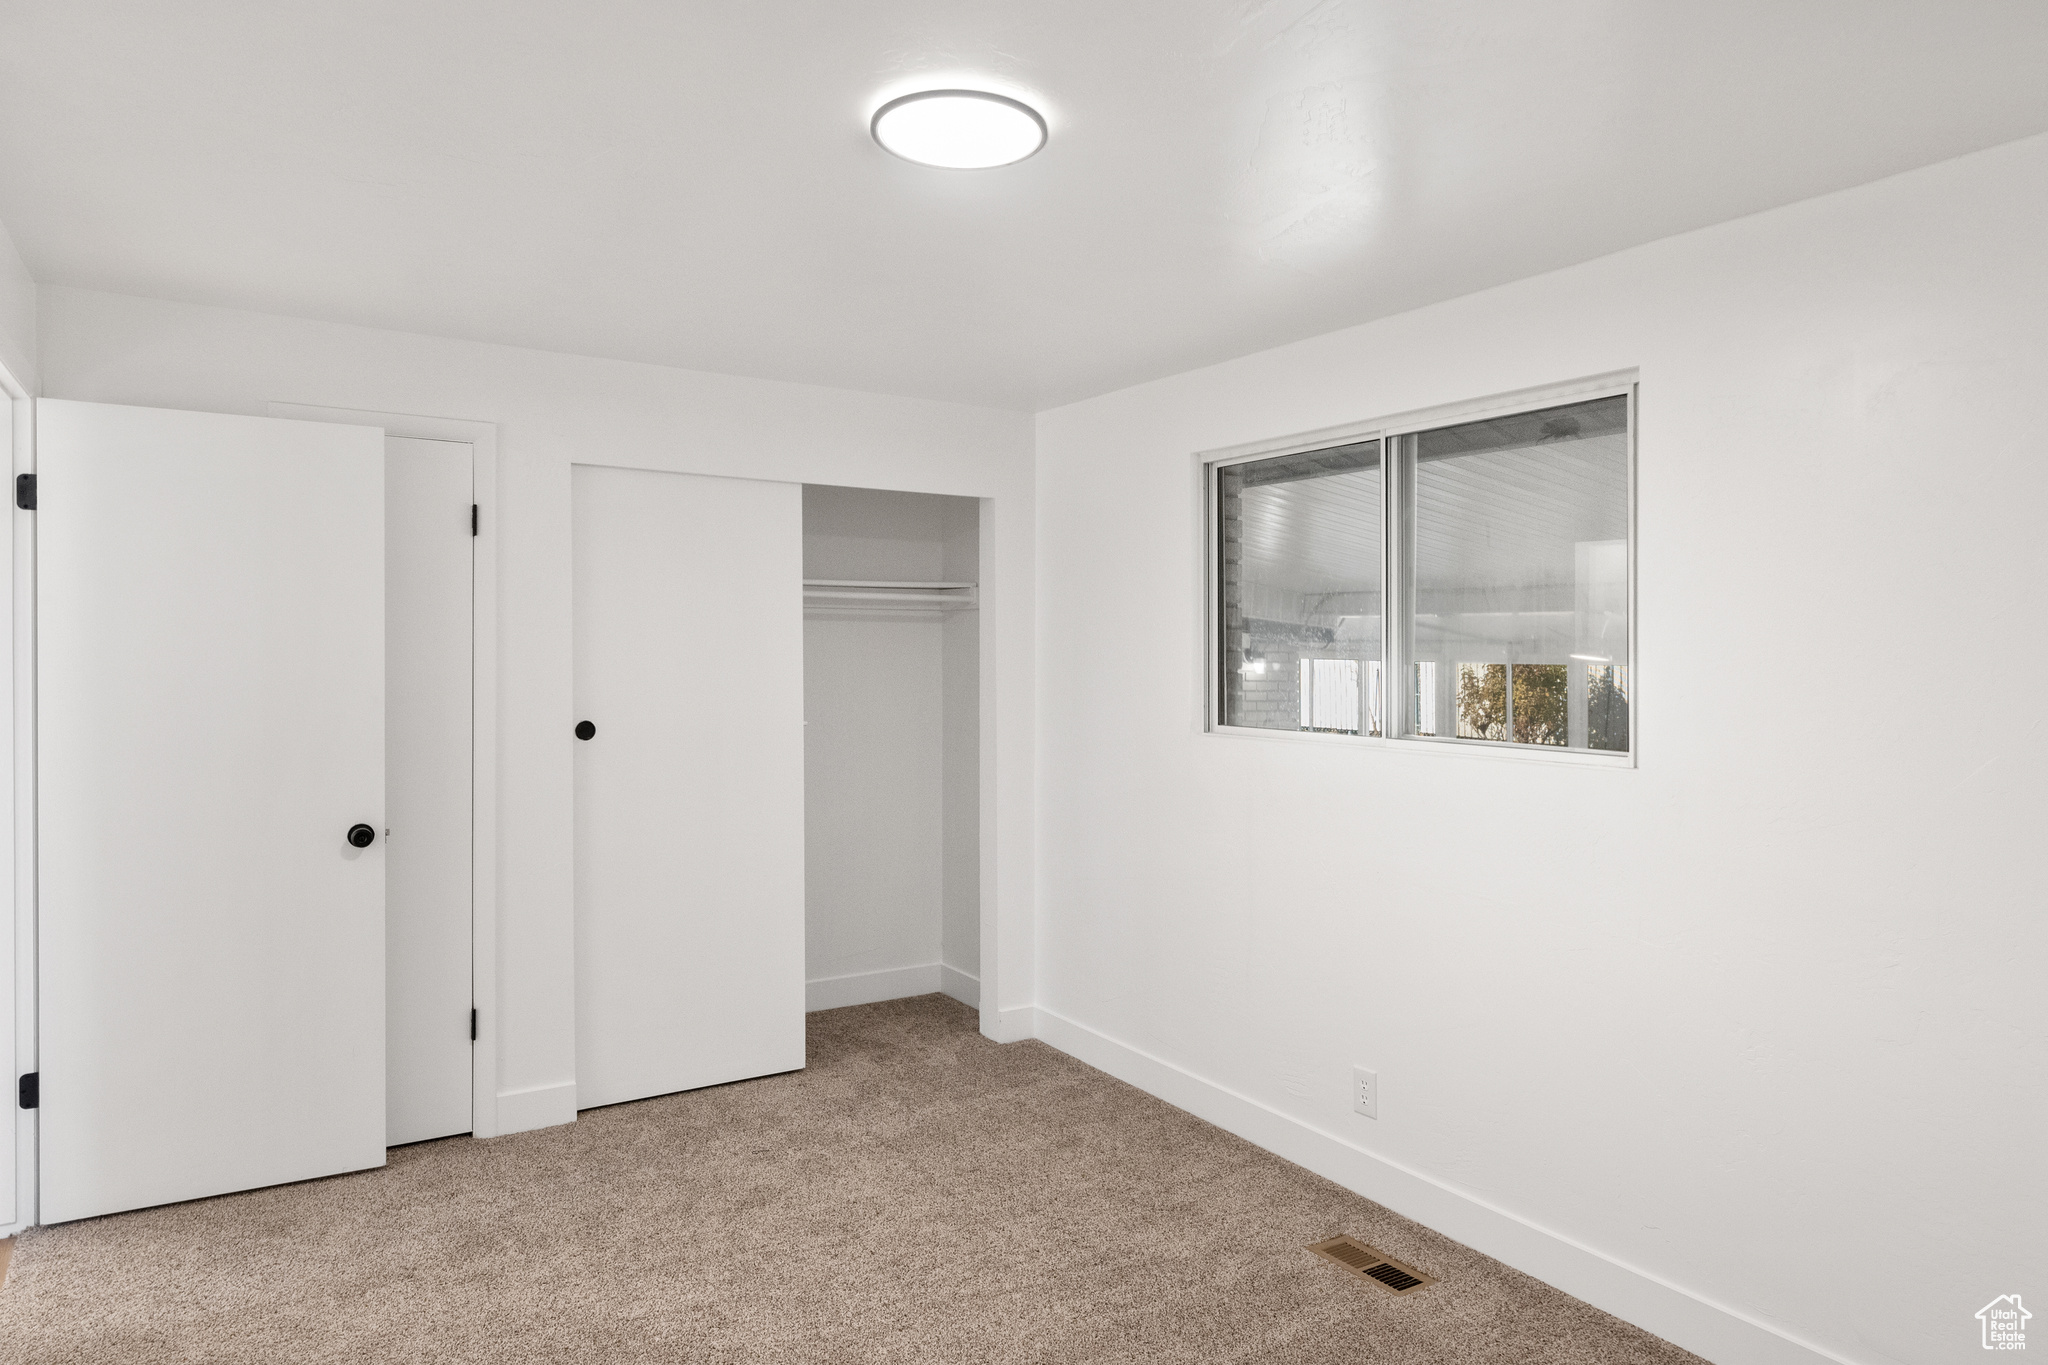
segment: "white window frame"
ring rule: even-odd
[[[1293,742],[1361,746],[1372,749],[1622,769],[1636,768],[1642,751],[1640,671],[1638,667],[1637,512],[1638,373],[1631,369],[1199,453],[1193,456],[1201,489],[1200,561],[1203,571],[1201,606],[1202,731],[1207,734]],[[1462,423],[1610,397],[1627,399],[1626,510],[1629,748],[1625,753],[1566,749],[1555,746],[1402,733],[1409,728],[1406,660],[1398,657],[1405,626],[1396,623],[1396,608],[1407,611],[1396,578],[1400,549],[1393,510],[1400,495],[1391,454],[1395,439]],[[1223,720],[1218,471],[1229,466],[1374,440],[1380,441],[1382,484],[1382,622],[1383,736],[1351,735],[1227,725]]]

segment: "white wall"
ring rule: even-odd
[[[2048,568],[2048,139],[2034,139],[1394,318],[1047,412],[1039,417],[1041,1030],[1056,1039],[1721,1360],[1804,1358],[1784,1336],[1855,1362],[1956,1360],[1977,1350],[1976,1310],[1998,1293],[2048,1294],[2047,920],[2041,882],[2048,729],[2039,716],[2048,637],[2039,627]],[[1631,772],[1199,732],[1199,495],[1192,452],[1636,366],[1641,368],[1639,768]],[[1352,1065],[1377,1067],[1384,1093],[1376,1123],[1348,1112]]]
[[[0,224],[0,364],[21,388],[30,394],[38,393],[38,289],[22,260],[4,224]]]
[[[931,581],[940,578],[944,565],[946,516],[953,505],[951,499],[874,488],[807,486],[804,491],[804,570],[806,578],[882,581]]]
[[[1005,934],[984,959],[984,1028],[1028,1027],[1032,942],[1031,791],[1032,505],[1030,420],[1019,414],[532,351],[60,288],[41,290],[42,383],[48,395],[72,399],[261,414],[273,400],[498,423],[501,482],[499,1021],[500,1108],[527,1124],[573,1117],[571,714],[570,467],[576,462],[817,483],[871,485],[990,499],[995,531],[984,700],[994,706],[1000,765],[991,764],[996,891]],[[998,1011],[1022,1007],[1027,1013],[1006,1026]]]
[[[807,615],[804,623],[805,723],[806,966],[810,981],[909,973],[931,981],[922,991],[901,989],[881,979],[856,994],[871,1000],[935,990],[940,953],[944,858],[943,647],[941,620]],[[812,1009],[854,1003],[852,997],[814,993]]]

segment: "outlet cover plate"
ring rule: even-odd
[[[1352,1106],[1356,1113],[1369,1118],[1378,1119],[1380,1085],[1377,1072],[1362,1067],[1353,1067]]]

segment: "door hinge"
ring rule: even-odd
[[[478,1009],[472,1008],[470,1015],[470,1041],[475,1042],[478,1036]]]
[[[32,1072],[21,1075],[18,1082],[18,1100],[20,1108],[27,1110],[39,1108],[39,1072]]]
[[[480,534],[480,505],[472,503],[471,529],[473,538]]]
[[[16,502],[18,507],[24,510],[35,510],[37,505],[37,476],[33,473],[23,473],[16,476]]]

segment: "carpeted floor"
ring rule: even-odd
[[[808,1071],[588,1112],[574,1125],[486,1141],[460,1138],[395,1150],[387,1169],[30,1231],[19,1239],[0,1303],[0,1359],[45,1365],[539,1362],[1012,1363],[1200,1362],[1577,1365],[1696,1362],[1697,1358],[1368,1202],[1036,1042],[992,1045],[958,1003],[931,996],[811,1015]],[[1443,1280],[1399,1298],[1301,1249],[1347,1231]]]

